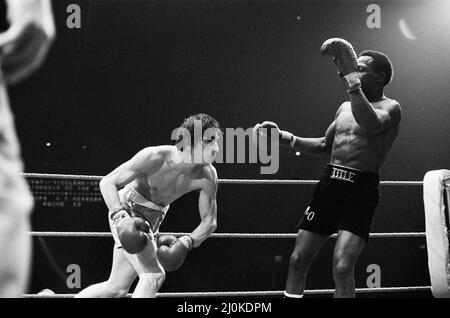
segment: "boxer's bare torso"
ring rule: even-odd
[[[203,189],[213,184],[217,175],[216,170],[211,164],[193,166],[192,164],[184,163],[176,146],[158,146],[149,148],[149,151],[155,151],[161,155],[161,161],[158,165],[157,170],[150,173],[144,173],[137,176],[129,185],[139,192],[142,195],[152,202],[161,206],[167,206],[185,194],[197,190]]]
[[[331,157],[331,163],[370,172],[378,173],[400,129],[399,125],[397,124],[385,130],[368,134],[359,126],[353,115],[350,102],[346,102],[341,105],[336,114],[335,120],[332,126],[335,125],[327,133],[334,133]],[[374,109],[388,109],[394,107],[401,107],[394,101],[384,97],[378,101],[371,103]]]

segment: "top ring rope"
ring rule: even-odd
[[[281,180],[259,179],[219,179],[219,183],[224,184],[258,184],[281,185],[305,185],[316,184],[319,180]],[[100,181],[104,176],[86,175],[78,175],[58,174],[36,173],[23,173],[24,176],[28,178],[53,179],[68,179],[87,180]],[[381,181],[380,184],[385,185],[418,186],[422,186],[423,182],[421,181]]]

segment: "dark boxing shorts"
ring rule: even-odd
[[[315,187],[312,200],[303,215],[298,226],[298,228],[322,235],[328,236],[341,230],[346,230],[361,237],[367,241],[372,223],[373,217],[380,198],[378,187],[379,183],[379,175],[346,167],[327,164],[324,173]]]

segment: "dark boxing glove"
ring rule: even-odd
[[[158,245],[157,256],[159,261],[164,268],[167,272],[171,272],[175,271],[180,268],[184,261],[186,257],[188,252],[192,249],[193,245],[193,239],[189,236],[184,236],[177,238],[171,235],[161,235],[158,239],[157,243]]]

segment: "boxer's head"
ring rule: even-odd
[[[393,67],[388,57],[384,54],[380,52],[370,50],[366,50],[359,53],[358,64],[358,70],[362,86],[362,89],[364,92],[369,91],[379,90],[381,89],[392,81],[393,73]]]
[[[219,150],[218,141],[222,133],[218,121],[209,115],[202,113],[198,114],[192,115],[185,119],[178,130],[176,138],[177,142],[177,147],[184,152],[186,151],[188,155],[192,158],[194,163],[201,163],[208,164],[213,162]]]

